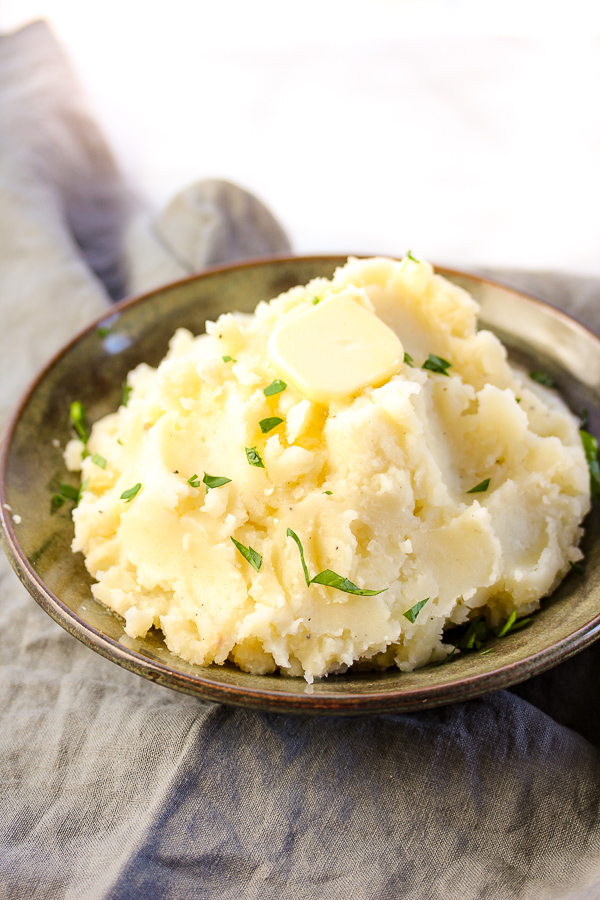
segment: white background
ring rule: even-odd
[[[403,254],[407,248],[438,263],[458,266],[499,265],[600,273],[600,4],[579,0],[569,3],[465,0],[304,0],[300,4],[280,0],[171,2],[52,0],[5,0],[0,9],[0,30],[9,31],[39,16],[47,19],[65,46],[90,101],[90,105],[132,186],[156,208],[186,184],[203,177],[224,177],[260,195],[286,228],[297,252],[363,252]]]

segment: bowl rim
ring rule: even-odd
[[[12,439],[22,413],[31,396],[48,373],[71,348],[113,316],[147,301],[156,295],[180,286],[229,271],[296,262],[337,263],[349,258],[374,258],[374,254],[294,254],[267,256],[217,265],[145,292],[139,293],[111,305],[65,343],[45,364],[31,382],[16,405],[3,430],[0,445],[0,541],[12,566],[25,587],[44,611],[70,634],[102,656],[148,680],[201,699],[276,712],[342,715],[359,715],[415,711],[459,702],[511,686],[549,669],[572,656],[600,637],[600,612],[586,623],[547,647],[491,670],[466,676],[442,684],[391,690],[352,693],[332,690],[322,693],[313,693],[310,686],[300,693],[232,684],[203,675],[188,674],[156,661],[106,635],[80,617],[46,586],[21,549],[14,527],[6,493],[6,469]],[[584,333],[597,344],[600,357],[600,338],[573,317],[528,293],[487,277],[444,266],[433,265],[436,274],[466,279],[519,295]]]

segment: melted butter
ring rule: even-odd
[[[303,396],[316,403],[324,405],[354,395],[367,385],[379,386],[397,372],[403,362],[404,351],[398,336],[377,317],[353,299],[351,292],[343,292],[325,300],[275,329],[268,342],[268,352],[271,363],[284,380],[293,385]]]

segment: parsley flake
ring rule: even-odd
[[[138,483],[131,488],[126,490],[121,494],[120,498],[127,502],[131,502],[131,501],[137,494],[141,488],[141,483]]]
[[[414,367],[414,361],[411,355],[406,352],[404,352],[404,364],[405,364],[411,367]]]
[[[264,396],[271,396],[281,392],[285,390],[287,386],[285,382],[279,379],[276,379],[268,386],[263,390]]]
[[[422,366],[422,369],[428,370],[438,374],[444,375],[449,377],[446,370],[451,367],[451,363],[446,360],[431,353],[430,352],[428,358]]]
[[[465,492],[468,494],[472,494],[487,491],[490,483],[490,477],[482,481],[474,487],[468,491]]]
[[[88,440],[88,433],[85,424],[85,407],[78,401],[73,401],[70,406],[70,420],[74,428],[77,435],[82,442],[86,444]]]
[[[542,371],[533,371],[529,373],[529,377],[534,381],[540,384],[551,388],[555,387],[555,383],[553,379],[546,373]]]
[[[579,562],[568,561],[572,570],[581,576],[585,574],[585,569],[583,565]]]
[[[598,449],[598,443],[596,438],[588,432],[583,429],[580,429],[580,434],[587,461],[597,459]]]
[[[352,594],[363,596],[371,596],[380,594],[388,589],[373,590],[361,589],[346,578],[341,576],[329,569],[326,569],[314,577],[311,583],[315,583],[330,586],[341,591]]]
[[[415,263],[419,263],[421,261],[413,255],[412,250],[408,250],[402,262],[401,271],[405,268],[406,265],[409,260]]]
[[[587,408],[583,408],[581,413],[580,420],[580,428],[587,431],[589,423],[589,413]]]
[[[437,665],[443,665],[451,661],[459,651],[457,646],[453,646],[451,651],[444,659],[440,661]]]
[[[197,474],[195,472],[187,481],[187,483],[194,488],[199,488],[202,482],[200,480]]]
[[[517,613],[513,612],[503,624],[493,629],[489,628],[484,617],[480,615],[470,621],[463,629],[460,637],[452,639],[457,648],[463,651],[478,651],[490,637],[502,638],[509,634],[528,626],[533,620],[529,617],[517,620]],[[492,646],[481,651],[480,655],[486,655],[494,651]]]
[[[517,616],[516,611],[513,611],[506,622],[501,626],[493,631],[499,639],[500,638],[504,637],[510,633],[517,631],[526,626],[532,621],[530,617],[517,620]]]
[[[96,452],[91,458],[91,461],[102,469],[106,469],[107,462],[105,458]]]
[[[425,605],[429,601],[430,597],[418,602],[411,608],[402,614],[412,623],[416,623],[415,622],[420,611]]]
[[[54,508],[58,508],[64,504],[65,500],[69,500],[73,502],[77,505],[81,499],[81,495],[88,485],[89,478],[86,478],[78,489],[77,488],[67,483],[61,482],[59,485],[59,493],[53,495],[52,500],[52,504]]]
[[[230,538],[240,553],[257,572],[260,570],[262,562],[262,556],[250,546],[246,547],[232,537]]]
[[[324,491],[322,493],[326,495],[332,495],[333,492],[329,490]]]
[[[121,405],[123,406],[127,406],[128,402],[132,389],[130,385],[125,381],[122,386]]]
[[[230,362],[234,363],[238,361],[231,356],[229,355],[223,355],[222,358],[223,362],[228,363],[226,362]]]
[[[590,474],[590,482],[592,497],[596,498],[600,497],[600,466],[598,460],[598,442],[596,438],[587,431],[580,429],[580,434]]]
[[[307,587],[311,585],[311,580],[308,571],[304,555],[303,547],[299,537],[291,528],[287,528],[287,536],[292,538],[298,546],[302,566]]]
[[[61,482],[59,486],[60,494],[63,498],[71,500],[77,503],[79,499],[80,495],[80,489],[66,483]]]
[[[321,300],[322,299],[317,296],[314,296],[312,302],[313,305],[317,305]]]
[[[110,334],[110,328],[105,326],[101,326],[97,328],[97,333],[100,338],[104,338]]]
[[[522,399],[521,397],[515,397],[516,403],[519,404],[521,403]]]
[[[462,650],[478,650],[489,636],[489,630],[487,625],[483,616],[478,616],[472,620],[466,632],[461,639],[457,642],[457,646]]]
[[[205,472],[202,480],[208,490],[217,488],[231,482],[231,479],[225,477],[213,476],[209,475]]]
[[[260,455],[255,446],[251,448],[246,447],[245,450],[248,462],[250,465],[258,467],[265,468],[264,463]]]
[[[276,416],[266,418],[259,421],[259,425],[263,434],[267,433],[277,426],[283,422],[283,418]]]

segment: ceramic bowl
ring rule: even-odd
[[[0,510],[5,551],[25,586],[43,609],[72,635],[103,656],[135,673],[165,686],[210,700],[276,711],[345,715],[416,710],[463,700],[517,683],[549,668],[586,646],[600,635],[600,522],[595,509],[586,520],[584,575],[570,574],[536,614],[530,627],[485,645],[494,652],[461,654],[451,662],[405,674],[393,669],[380,673],[351,671],[307,685],[303,679],[276,675],[252,676],[230,665],[199,668],[170,654],[160,635],[152,631],[145,640],[127,638],[120,618],[94,601],[82,556],[69,550],[73,534],[69,503],[53,512],[50,500],[60,481],[76,480],[65,472],[61,449],[70,437],[69,404],[76,398],[86,406],[90,423],[118,408],[125,374],[142,360],[155,366],[165,354],[169,338],[180,325],[200,334],[206,321],[227,310],[251,311],[259,300],[269,298],[319,275],[329,277],[345,257],[311,257],[262,260],[215,269],[121,303],[70,342],[38,376],[16,411],[5,432],[0,459]],[[573,411],[589,410],[591,431],[600,434],[600,341],[583,327],[555,309],[516,291],[464,273],[439,269],[440,273],[467,289],[481,304],[481,326],[489,328],[505,343],[514,362],[549,373]]]

